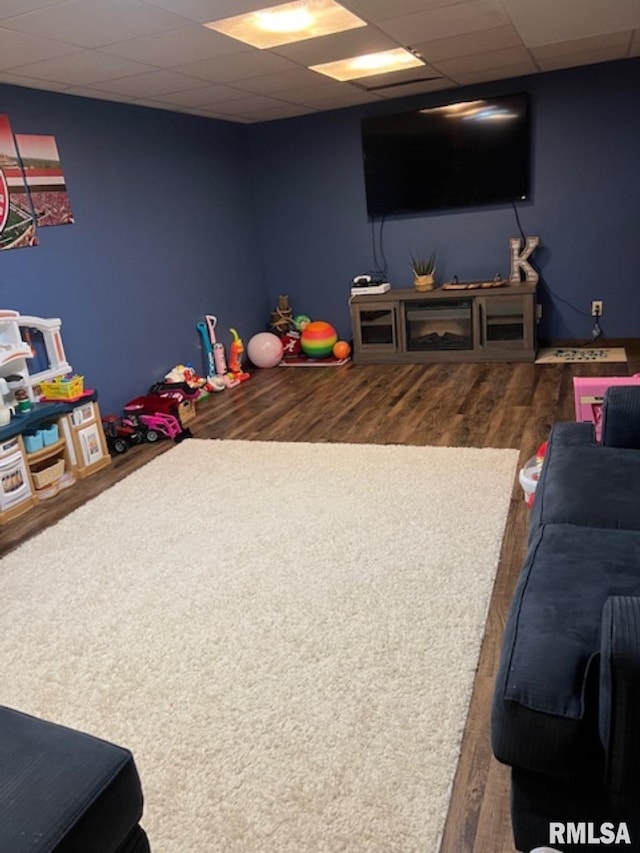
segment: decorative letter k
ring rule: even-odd
[[[510,238],[511,265],[509,284],[517,284],[522,281],[522,277],[521,273],[524,273],[524,280],[529,283],[537,283],[539,279],[539,275],[529,263],[527,260],[535,248],[540,244],[540,237],[527,237],[524,250],[520,251],[521,241],[519,238]]]

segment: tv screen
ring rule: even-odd
[[[530,112],[527,94],[519,93],[364,119],[361,126],[368,216],[375,216],[514,202],[528,198],[530,189]]]

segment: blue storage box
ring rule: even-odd
[[[23,432],[23,440],[27,453],[32,453],[42,449],[43,445],[43,437],[40,431]]]
[[[44,447],[45,446],[49,446],[57,442],[59,436],[57,423],[46,423],[37,431],[41,434]]]

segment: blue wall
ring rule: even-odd
[[[548,287],[540,292],[544,315],[539,331],[542,338],[587,339],[591,332],[590,300],[604,300],[603,330],[610,337],[640,337],[640,284],[638,224],[640,220],[640,59],[463,88],[409,99],[249,127],[260,222],[260,236],[269,298],[273,304],[279,293],[288,293],[295,311],[333,322],[342,337],[351,337],[347,305],[351,277],[376,268],[372,246],[372,223],[367,219],[360,139],[360,120],[363,116],[523,90],[530,93],[533,112],[533,199],[517,206],[524,233],[541,237],[541,246],[533,256]],[[437,251],[437,279],[480,279],[509,273],[509,238],[520,236],[512,206],[505,206],[416,216],[390,217],[384,223],[382,242],[392,286],[411,287],[409,253]],[[380,235],[379,219],[374,229],[377,247]]]
[[[347,304],[351,277],[376,267],[372,244],[381,234],[367,219],[360,139],[360,117],[490,94],[529,91],[533,108],[534,156],[532,200],[519,206],[523,230],[543,240],[534,257],[548,286],[541,293],[544,311],[540,337],[586,339],[591,333],[590,300],[604,299],[603,329],[608,337],[640,337],[640,282],[639,277],[640,165],[640,60],[629,60],[250,126],[0,85],[0,112],[8,114],[14,133],[53,134],[57,139],[76,225],[39,229],[40,247],[0,252],[0,307],[40,316],[60,316],[68,360],[100,394],[103,411],[118,411],[125,401],[140,394],[178,362],[192,362],[200,372],[205,368],[195,324],[206,312],[219,316],[220,341],[230,343],[229,327],[234,325],[245,339],[265,327],[279,294],[289,294],[294,311],[333,322],[342,338],[351,336]],[[509,273],[508,239],[519,234],[511,206],[387,219],[381,240],[393,286],[410,287],[409,252],[438,250],[438,278],[474,279]]]
[[[262,326],[269,309],[255,240],[256,220],[247,170],[246,127],[166,112],[0,85],[0,112],[8,115],[14,133],[53,134],[56,138],[76,224],[38,229],[40,246],[0,252],[0,306],[43,317],[60,317],[67,358],[75,370],[86,377],[85,384],[98,389],[103,412],[118,411],[126,401],[141,394],[176,364],[191,362],[199,373],[204,372],[203,355],[195,325],[207,312],[219,316],[218,340],[230,344],[229,326],[236,327],[244,339]]]

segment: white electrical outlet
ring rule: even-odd
[[[593,317],[601,317],[603,313],[603,301],[599,300],[593,300],[591,303],[591,313]]]

